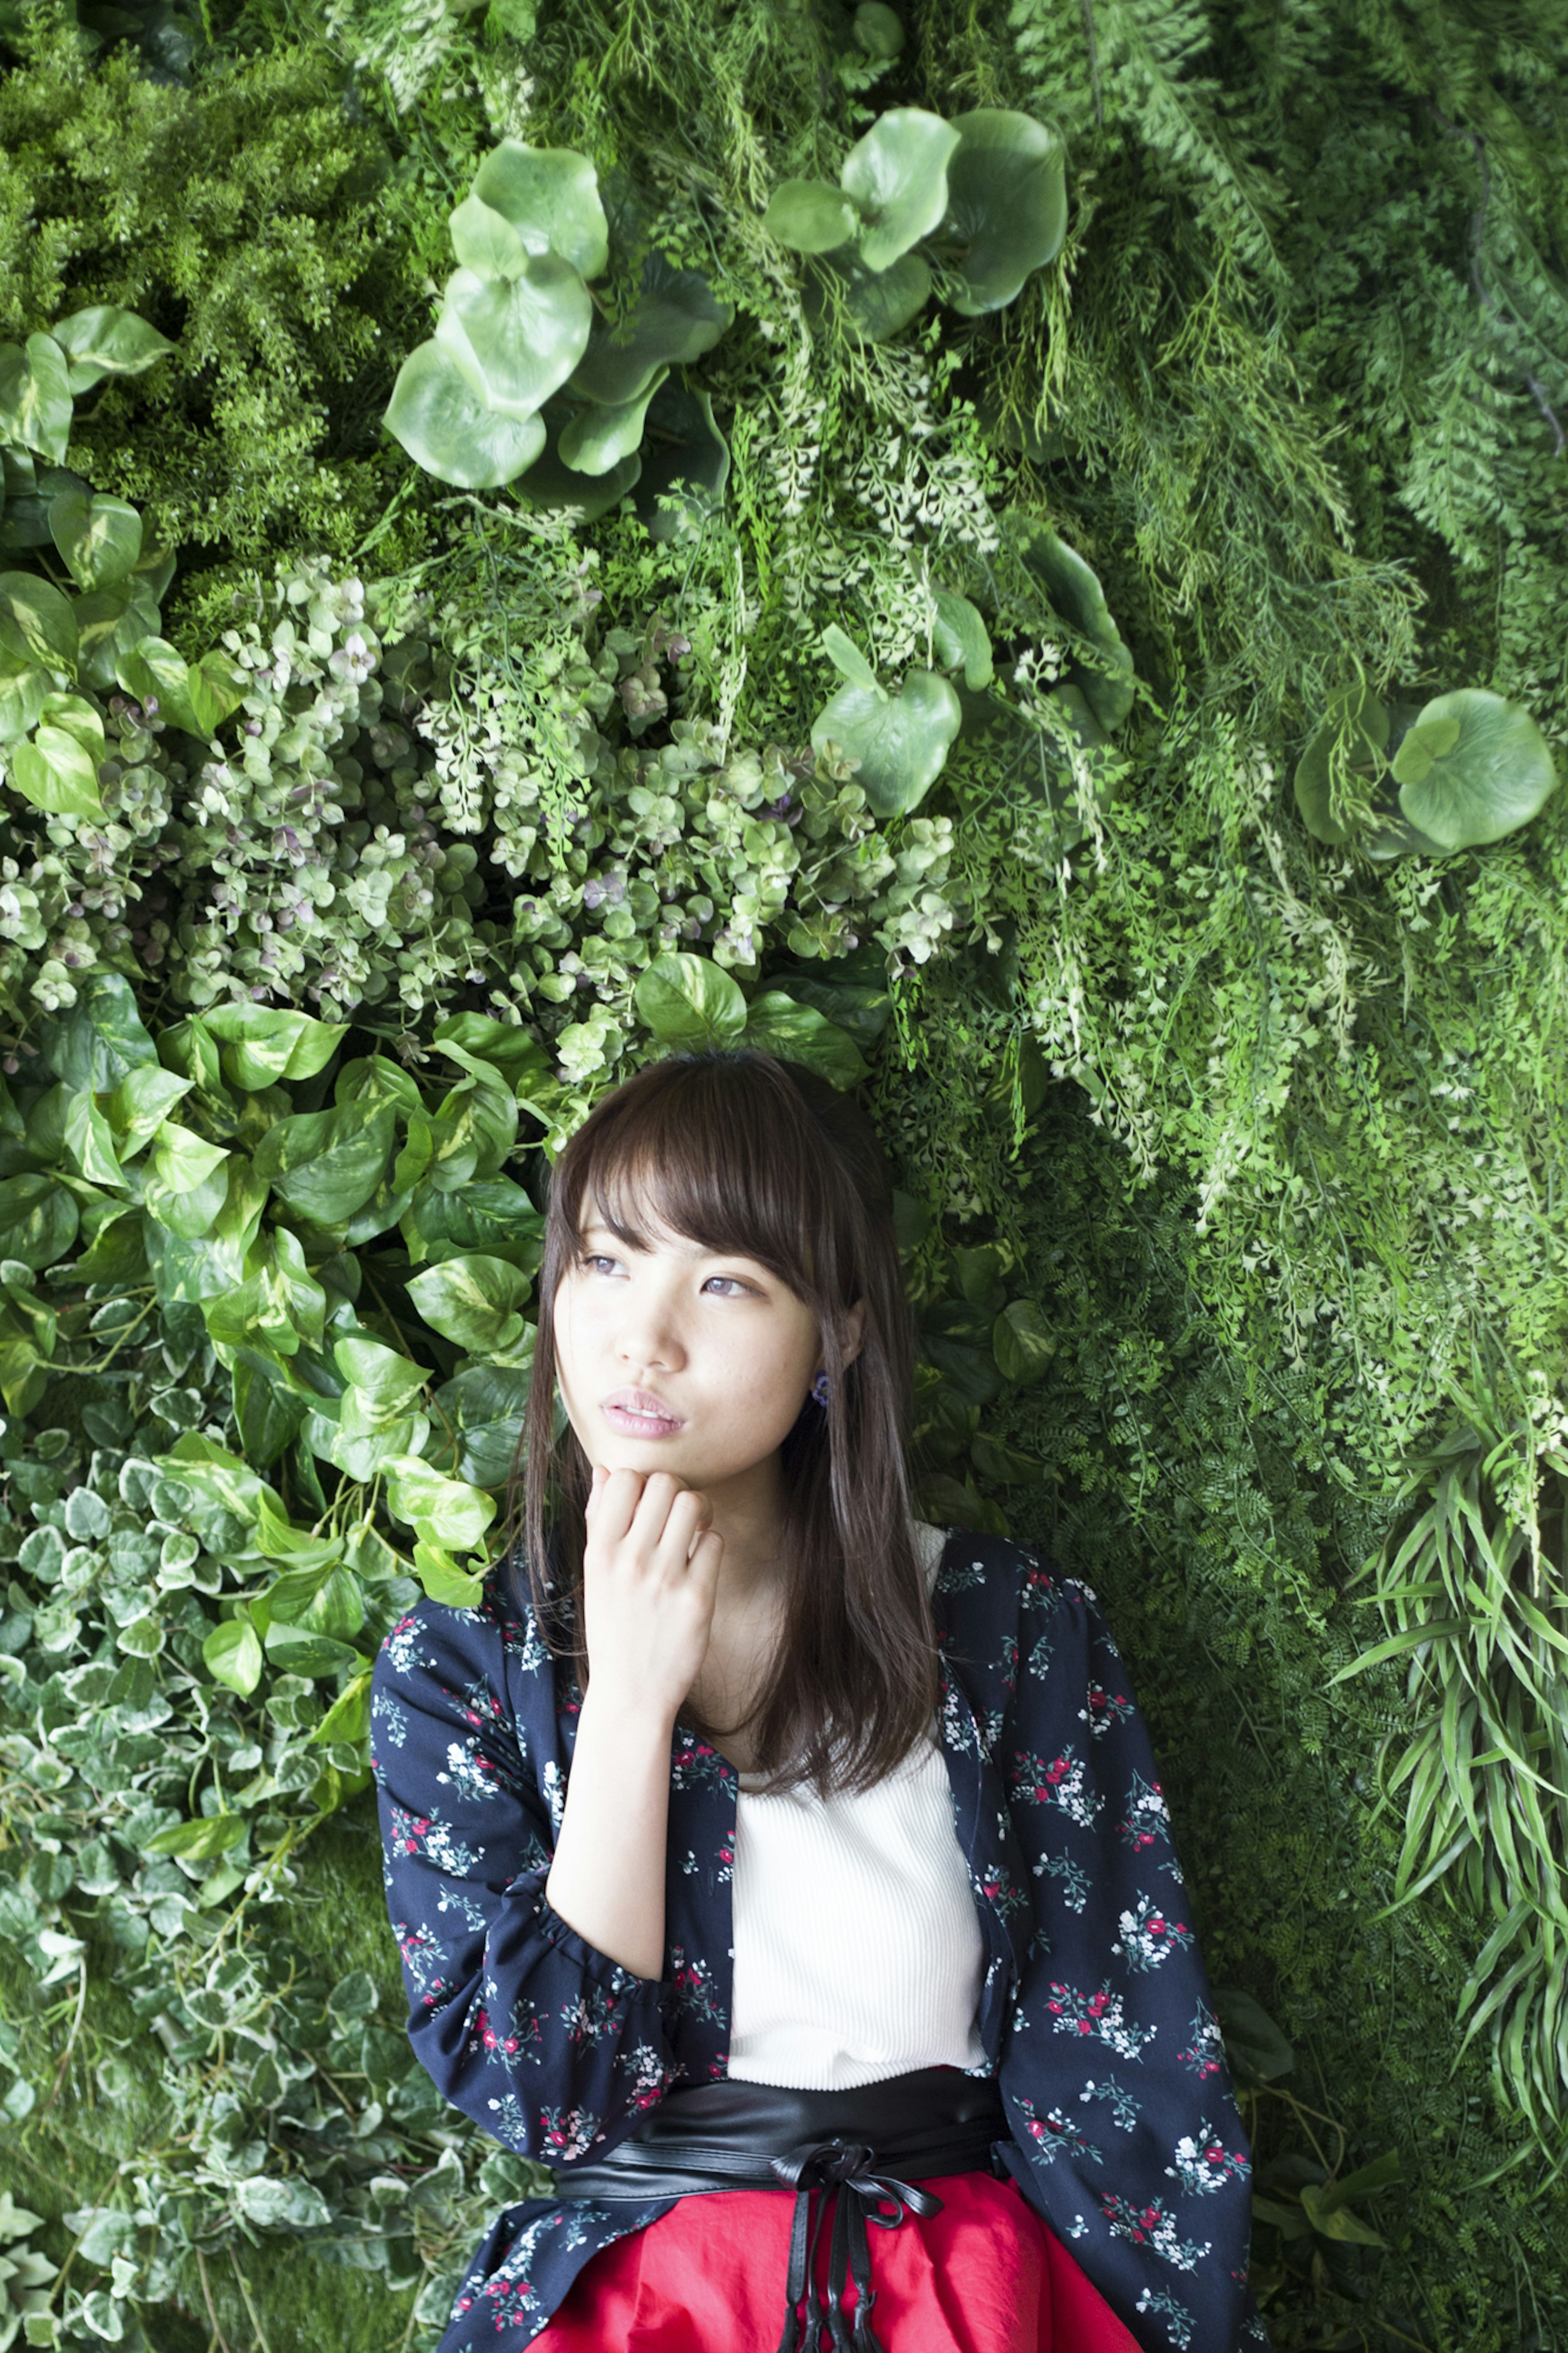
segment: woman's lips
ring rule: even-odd
[[[640,1439],[658,1439],[671,1435],[685,1426],[683,1418],[674,1415],[662,1400],[647,1392],[630,1388],[616,1391],[601,1401],[601,1412],[616,1433]]]

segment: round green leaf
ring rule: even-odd
[[[489,407],[463,374],[449,352],[432,338],[416,348],[403,363],[383,422],[418,466],[439,480],[468,489],[493,488],[507,484],[533,464],[545,445],[545,427],[537,415],[520,419],[500,415]]]
[[[700,523],[717,510],[731,470],[730,448],[716,425],[710,395],[672,383],[664,384],[649,405],[635,500],[637,510],[654,541],[665,543],[676,537],[685,518]],[[660,499],[673,494],[680,498],[678,509],[660,506]]]
[[[661,1043],[672,1046],[731,1046],[739,1042],[746,1025],[747,1003],[733,977],[709,959],[682,952],[668,952],[656,958],[640,976],[634,993],[637,1013]]]
[[[176,346],[135,313],[113,305],[98,305],[75,313],[53,326],[52,336],[68,361],[70,387],[73,396],[89,388],[106,375],[139,375]]]
[[[941,232],[966,248],[958,269],[963,286],[951,297],[954,309],[972,317],[1012,302],[1031,272],[1052,260],[1060,249],[1066,232],[1065,148],[1058,133],[1023,113],[1003,109],[980,109],[955,118],[952,126],[959,142],[947,165],[948,203]]]
[[[65,462],[73,412],[73,394],[64,352],[54,338],[42,332],[29,335],[24,348],[12,343],[0,344],[0,437],[16,441],[58,466]]]
[[[561,455],[560,438],[581,412],[561,398],[549,403],[540,420],[548,434],[541,454],[514,485],[514,493],[541,509],[579,508],[583,523],[594,522],[615,507],[638,482],[642,466],[641,453],[635,449],[623,456],[603,474],[594,475],[571,467]]]
[[[1294,778],[1295,798],[1304,824],[1315,839],[1333,846],[1345,841],[1349,828],[1331,813],[1331,785],[1352,773],[1367,778],[1382,770],[1384,751],[1389,740],[1390,723],[1388,710],[1363,682],[1336,692],[1298,764]]]
[[[849,325],[868,342],[889,342],[917,315],[930,299],[933,283],[931,269],[921,255],[907,252],[879,274],[870,271],[855,253],[815,259],[807,275],[804,301],[807,317],[814,328],[831,314],[841,311]]]
[[[531,1377],[528,1368],[515,1363],[505,1366],[488,1364],[468,1366],[436,1392],[434,1404],[439,1426],[454,1432],[455,1453],[441,1452],[441,1467],[450,1469],[456,1477],[484,1489],[504,1488],[511,1472],[526,1407]]]
[[[142,582],[133,575],[112,586],[90,591],[76,599],[73,610],[79,636],[79,675],[80,681],[101,694],[111,693],[118,683],[118,663],[146,638],[159,635],[162,617],[157,605],[150,599]]]
[[[509,136],[485,159],[475,177],[471,194],[512,226],[530,255],[555,254],[572,265],[586,280],[601,275],[608,262],[608,228],[592,162],[574,151],[533,148]]]
[[[605,476],[640,448],[648,404],[664,382],[668,370],[661,370],[654,376],[647,392],[635,400],[613,407],[589,404],[578,409],[561,430],[557,446],[563,465],[590,477]]]
[[[859,228],[859,214],[840,191],[826,181],[813,179],[787,179],[775,187],[763,216],[763,227],[783,244],[802,253],[816,254],[832,250],[851,241]]]
[[[586,350],[571,378],[571,389],[606,406],[617,406],[642,396],[661,366],[690,364],[713,346],[732,322],[733,308],[716,300],[706,279],[698,271],[679,269],[656,250],[644,262],[638,298],[628,320],[616,326],[595,320]]]
[[[476,195],[471,195],[449,215],[449,231],[459,265],[483,278],[513,279],[522,272],[530,249],[510,222]]]
[[[572,373],[587,346],[594,306],[578,270],[554,254],[531,255],[515,280],[486,279],[462,268],[450,275],[434,340],[451,355],[469,385],[493,412],[520,421],[530,417]]]
[[[881,0],[862,0],[856,11],[851,28],[855,41],[865,54],[879,61],[889,61],[900,55],[905,45],[905,31],[902,24],[893,10]]]
[[[79,631],[70,598],[50,583],[34,575],[10,571],[0,573],[0,646],[12,655],[18,667],[34,663],[75,676],[79,649]]]
[[[1528,710],[1485,690],[1468,689],[1439,696],[1427,703],[1400,745],[1393,765],[1401,810],[1408,820],[1448,853],[1498,840],[1532,819],[1556,787],[1559,781],[1549,746]]]
[[[811,741],[818,752],[831,740],[860,763],[857,777],[876,814],[884,818],[909,813],[921,803],[944,765],[948,749],[962,725],[963,711],[951,682],[931,671],[910,670],[897,698],[848,684],[832,698],[813,724]]]
[[[40,1041],[45,1060],[56,1077],[72,1089],[98,1093],[115,1089],[132,1071],[143,1066],[158,1066],[157,1049],[140,1018],[130,982],[119,973],[100,968],[85,977],[79,988],[77,1002],[68,1012],[46,1025]]]
[[[55,545],[78,586],[84,590],[100,589],[119,582],[131,573],[142,552],[142,524],[138,512],[123,501],[74,488],[59,494],[49,503],[48,521]]]
[[[253,1157],[253,1169],[291,1209],[320,1225],[343,1224],[371,1198],[384,1173],[395,1136],[395,1106],[345,1103],[325,1112],[300,1114],[278,1121],[262,1138]]]
[[[868,269],[880,274],[938,226],[947,206],[947,164],[958,143],[959,132],[939,117],[916,107],[887,111],[851,150],[840,172],[841,185],[862,216],[859,257]]]
[[[1099,578],[1084,559],[1051,531],[1023,518],[1016,527],[1024,561],[1043,583],[1056,612],[1086,638],[1102,659],[1093,663],[1080,659],[1074,664],[1073,679],[1100,723],[1111,730],[1126,718],[1134,702],[1132,658],[1110,615]]]
[[[298,1081],[312,1077],[325,1068],[347,1031],[347,1023],[327,1023],[296,1010],[242,999],[211,1006],[203,1017],[205,1030],[220,1043],[222,1076],[241,1092],[260,1091],[284,1079]]]

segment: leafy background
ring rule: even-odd
[[[1153,1726],[1259,2158],[1257,2274],[1278,2344],[1545,2349],[1566,2339],[1563,2022],[1564,1361],[1565,800],[1483,848],[1375,861],[1305,830],[1293,770],[1347,689],[1415,704],[1462,687],[1515,698],[1563,752],[1563,28],[1554,9],[1018,0],[1010,9],[605,4],[10,6],[0,14],[0,333],[18,343],[97,304],[132,310],[173,348],[77,394],[65,465],[140,514],[163,652],[91,693],[98,807],[42,807],[8,777],[0,818],[0,1377],[3,1484],[0,2341],[168,2349],[433,2344],[454,2271],[528,2172],[436,2103],[407,2053],[364,1760],[365,1662],[420,1586],[461,1599],[488,1556],[523,1378],[543,1159],[599,1090],[645,1053],[706,1035],[776,1040],[865,1089],[896,1161],[923,1351],[918,1443],[928,1512],[1036,1535],[1105,1591]],[[436,324],[454,209],[505,137],[576,150],[734,318],[691,370],[730,452],[721,495],[592,521],[423,473],[380,425],[402,362]],[[886,110],[1026,109],[1066,142],[1067,243],[1007,306],[972,318],[937,296],[886,342],[804,301],[810,273],[761,223],[781,181],[827,179]],[[826,624],[883,680],[944,670],[942,595],[982,614],[996,674],[917,807],[880,812],[818,717],[839,689]],[[11,463],[6,563],[63,577]],[[1100,738],[1060,716],[1127,657],[1134,697]],[[604,290],[608,316],[637,304],[632,251]],[[1068,588],[1061,543],[1091,566],[1104,601]]]

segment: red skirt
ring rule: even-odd
[[[870,2231],[875,2333],[888,2353],[1140,2353],[1137,2344],[1014,2184],[975,2172],[936,2179],[928,2185],[943,2201],[942,2213],[923,2220],[910,2214],[896,2229]],[[544,2329],[531,2343],[530,2353],[775,2353],[783,2325],[794,2198],[782,2192],[742,2190],[685,2197],[668,2214],[593,2256]],[[824,2229],[818,2245],[817,2288],[826,2294],[828,2232]],[[845,2289],[845,2310],[853,2312],[853,2283]]]

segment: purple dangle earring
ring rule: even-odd
[[[816,1375],[811,1386],[810,1395],[820,1408],[826,1410],[831,1394],[831,1385],[828,1374],[825,1368]]]

